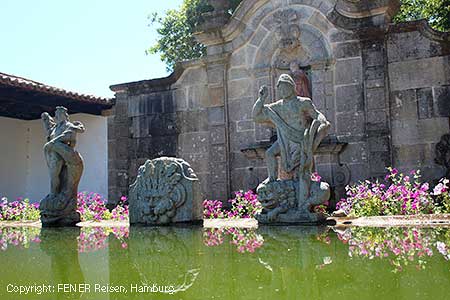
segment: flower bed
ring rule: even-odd
[[[107,200],[98,193],[80,192],[77,196],[77,203],[78,207],[77,211],[80,213],[82,221],[93,221],[98,222],[106,220],[123,221],[128,220],[128,206],[126,203],[128,197],[122,196],[118,205],[113,210],[109,211],[106,206]],[[39,203],[30,203],[29,199],[18,198],[16,201],[9,202],[7,198],[3,197],[0,203],[0,221],[36,221],[40,220]]]
[[[15,201],[9,202],[7,198],[3,197],[0,204],[0,221],[22,221],[24,220],[35,221],[40,219],[39,203],[30,203],[28,198],[19,198]]]
[[[203,219],[223,219],[254,218],[262,212],[262,206],[258,199],[256,194],[250,190],[244,193],[241,191],[235,192],[235,198],[228,200],[229,203],[231,203],[231,210],[225,210],[221,201],[215,200],[205,200],[203,203],[204,210],[203,211]]]
[[[118,220],[116,221],[128,220],[128,205],[126,204],[127,198],[126,196],[122,196],[118,205],[110,212],[106,206],[107,200],[97,193],[89,192],[80,192],[77,197],[78,211],[80,213],[82,221],[98,221],[98,222],[106,220]]]
[[[429,183],[424,183],[420,182],[420,171],[411,171],[409,175],[402,174],[397,169],[389,168],[389,174],[386,175],[384,182],[367,180],[355,185],[346,187],[347,194],[347,198],[342,200],[337,203],[337,208],[345,212],[345,214],[351,217],[376,216],[411,215],[443,213],[450,213],[450,197],[448,193],[448,179],[442,178],[439,183],[431,192]]]
[[[258,223],[255,217],[262,212],[262,206],[257,197],[251,190],[245,193],[241,191],[235,193],[235,198],[228,200],[231,205],[231,209],[229,210],[224,209],[221,201],[217,200],[205,200],[203,203],[204,210],[203,211],[203,226],[207,228],[222,228],[226,227],[251,228],[257,228]]]

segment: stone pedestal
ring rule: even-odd
[[[80,213],[77,210],[77,199],[76,195],[68,196],[64,194],[60,194],[56,195],[49,194],[40,202],[40,206],[41,222],[43,227],[47,227],[74,226],[81,221]]]
[[[330,196],[330,188],[328,183],[312,181],[310,183],[310,192],[305,202],[299,203],[297,199],[300,191],[300,184],[298,180],[279,180],[267,183],[263,182],[257,187],[258,198],[261,202],[263,207],[263,212],[258,217],[258,221],[263,224],[274,223],[314,224],[323,223],[326,218],[324,214],[312,212],[313,206],[319,205],[327,201]]]
[[[129,210],[130,224],[159,225],[165,225],[173,223],[198,221],[202,219],[202,198],[200,197],[198,187],[193,184],[198,180],[196,176],[188,163],[181,159],[168,157],[162,157],[155,159],[146,161],[144,165],[140,166],[136,181],[130,186],[129,197]]]

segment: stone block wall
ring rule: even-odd
[[[433,180],[445,175],[445,169],[434,162],[435,154],[435,147],[442,135],[449,133],[450,101],[450,46],[449,41],[444,39],[445,34],[440,34],[431,30],[425,22],[413,22],[405,25],[391,26],[387,41],[387,56],[389,72],[391,119],[391,129],[393,156],[393,165],[405,171],[413,169],[421,169],[425,180]]]
[[[369,178],[378,178],[384,175],[389,165],[405,170],[421,168],[427,179],[435,179],[444,174],[444,170],[434,162],[434,147],[442,135],[449,132],[450,100],[450,39],[448,35],[433,32],[424,21],[393,25],[390,20],[398,6],[398,0],[376,1],[363,0],[360,5],[348,0],[335,1],[331,0],[244,0],[226,24],[208,21],[196,35],[197,39],[207,46],[207,56],[199,60],[181,63],[173,74],[166,78],[121,84],[111,87],[116,93],[116,106],[108,121],[110,198],[126,193],[128,185],[133,182],[138,167],[144,160],[162,156],[177,156],[189,162],[200,179],[204,198],[225,200],[235,190],[255,188],[267,175],[264,159],[264,150],[276,138],[274,129],[253,123],[251,111],[261,85],[267,85],[272,99],[276,99],[276,80],[281,73],[291,73],[290,64],[294,63],[308,71],[312,89],[312,101],[332,124],[329,134],[319,149],[316,159],[316,166],[323,179],[331,184],[335,192],[335,198],[341,198],[345,184]]]
[[[164,156],[183,158],[190,164],[199,179],[202,197],[213,198],[217,195],[227,195],[227,185],[225,171],[227,162],[224,123],[225,123],[223,99],[216,99],[210,102],[210,95],[214,93],[214,87],[208,90],[208,82],[206,74],[206,68],[199,64],[186,69],[180,76],[163,81],[144,81],[111,86],[116,93],[116,104],[112,116],[108,118],[109,162],[109,194],[112,201],[116,201],[120,195],[126,195],[130,184],[134,182],[138,169],[146,160]]]
[[[128,186],[135,180],[138,168],[147,160],[162,156],[176,156],[178,141],[178,134],[176,106],[174,102],[173,92],[169,89],[155,91],[150,89],[146,90],[133,89],[125,91],[117,91],[116,96],[116,103],[112,115],[108,117],[109,181],[109,197],[117,202],[119,195],[128,195]]]

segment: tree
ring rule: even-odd
[[[209,0],[185,0],[179,9],[171,9],[162,17],[156,14],[150,15],[150,25],[158,24],[157,32],[160,36],[155,45],[149,48],[146,52],[150,54],[161,54],[161,60],[167,64],[167,70],[172,71],[176,62],[199,58],[205,55],[206,51],[205,46],[197,42],[193,36],[196,27],[204,21],[202,14],[214,9],[208,4]],[[427,19],[430,24],[434,29],[442,31],[450,31],[450,0],[401,0],[401,6],[399,11],[394,18],[394,22],[401,22],[422,19]],[[229,0],[230,15],[243,0]]]
[[[211,9],[205,0],[185,0],[179,9],[174,9],[168,10],[163,18],[155,13],[150,17],[151,21],[151,25],[157,23],[161,26],[156,30],[160,37],[155,44],[146,52],[152,54],[161,53],[161,60],[167,64],[167,70],[172,71],[176,62],[200,57],[204,55],[206,50],[204,45],[197,43],[192,35],[196,26],[203,21],[202,13],[206,12]]]
[[[426,19],[433,28],[440,31],[450,31],[450,0],[401,0],[401,6],[399,11],[394,18],[395,23],[401,22],[417,20],[422,19]]]
[[[150,16],[150,25],[159,24],[157,32],[160,36],[156,43],[145,52],[152,54],[160,53],[162,61],[166,62],[168,71],[172,71],[176,62],[199,58],[205,55],[206,51],[205,46],[199,43],[194,39],[193,34],[197,26],[204,21],[202,14],[214,9],[208,4],[208,0],[184,0],[180,8],[168,10],[163,18],[155,13]],[[233,12],[242,0],[230,0],[230,13]]]

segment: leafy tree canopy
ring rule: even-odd
[[[203,22],[202,13],[211,11],[212,7],[208,4],[208,0],[184,0],[180,8],[167,11],[165,15],[161,16],[155,13],[150,16],[150,25],[159,25],[157,32],[160,36],[156,43],[146,51],[149,55],[159,53],[162,61],[166,63],[168,71],[172,71],[176,62],[199,58],[205,55],[206,51],[205,46],[197,42],[193,36],[196,26]],[[394,18],[395,23],[423,19],[427,19],[431,26],[435,29],[441,31],[450,31],[450,0],[401,0],[401,7],[399,12]],[[235,10],[242,0],[230,0],[230,14]]]
[[[401,0],[401,5],[400,10],[394,18],[394,22],[400,22],[424,19],[428,20],[431,27],[439,31],[450,31],[450,0]]]

